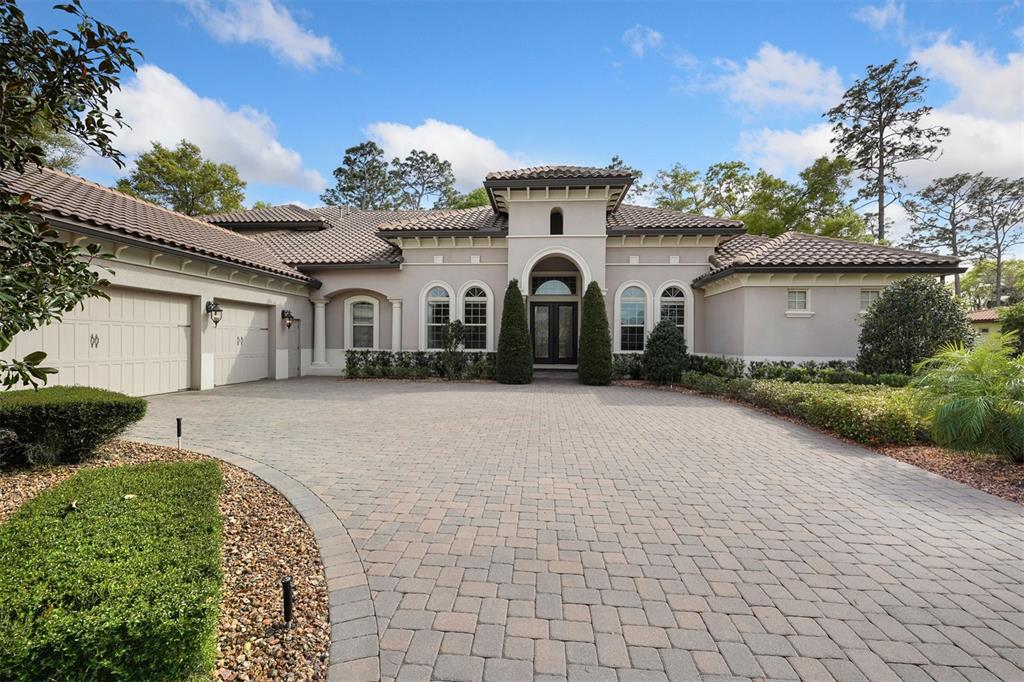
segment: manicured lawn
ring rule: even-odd
[[[220,572],[221,521],[217,505],[222,476],[215,461],[188,461],[84,470],[50,491],[44,492],[16,512],[0,531],[0,680],[77,679],[186,680],[207,675],[213,666],[222,576]]]

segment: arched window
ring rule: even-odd
[[[426,326],[426,349],[441,349],[444,345],[444,335],[445,327],[450,319],[450,307],[451,301],[449,293],[444,287],[435,286],[427,293],[425,314]]]
[[[685,339],[685,293],[680,287],[672,285],[665,288],[661,295],[659,303],[660,307],[660,320],[670,320],[679,330]]]
[[[379,348],[379,310],[377,300],[369,296],[361,295],[349,298],[346,302],[346,311],[347,325],[344,331],[345,347],[351,349],[374,349]]]
[[[563,235],[564,231],[563,214],[561,208],[552,208],[550,216],[550,235]]]
[[[465,332],[464,339],[464,347],[468,350],[483,350],[487,348],[487,312],[488,300],[486,292],[480,287],[473,286],[464,293],[463,320]]]
[[[620,351],[644,351],[646,309],[646,296],[644,290],[637,286],[630,286],[623,291],[620,302]]]

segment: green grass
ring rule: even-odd
[[[149,464],[85,470],[27,503],[0,528],[0,680],[184,680],[208,674],[214,662],[221,580],[220,565],[221,522],[217,506],[222,477],[215,461]]]

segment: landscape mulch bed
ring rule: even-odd
[[[330,637],[326,580],[313,534],[292,506],[279,492],[243,469],[221,462],[223,485],[220,497],[220,509],[223,520],[222,568],[224,583],[218,631],[218,659],[212,678],[226,682],[274,679],[288,681],[326,680]],[[96,458],[82,465],[53,467],[0,473],[0,524],[32,496],[61,482],[82,468],[162,461],[207,458],[202,454],[128,441],[118,441],[104,448]],[[292,628],[286,629],[283,624],[280,578],[290,576],[294,585],[295,607]]]
[[[901,446],[895,445],[871,447],[845,439],[796,419],[760,408],[745,402],[721,396],[704,396],[741,405],[795,423],[846,442],[863,447],[1013,502],[1024,505],[1024,465],[1017,465],[996,456],[982,456],[954,451],[934,445],[923,443]],[[659,385],[639,380],[621,380],[613,383],[619,386],[660,390],[696,395],[704,395],[678,385]]]

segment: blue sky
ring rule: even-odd
[[[134,155],[157,139],[168,144],[183,136],[198,142],[208,157],[236,164],[249,184],[246,200],[298,201],[311,206],[347,147],[372,137],[393,154],[424,147],[452,160],[463,189],[478,183],[486,169],[540,163],[605,164],[614,153],[650,175],[677,162],[696,168],[736,157],[789,177],[829,147],[821,114],[870,63],[916,57],[933,81],[928,97],[938,121],[954,128],[941,161],[908,169],[912,186],[961,169],[1024,175],[1024,10],[1018,2],[804,2],[604,3],[283,2],[279,0],[189,0],[182,2],[84,2],[88,12],[131,33],[145,55],[139,74],[126,78],[124,91],[114,99],[134,128],[119,137],[121,148]],[[41,1],[28,6],[29,21],[53,27],[59,16]],[[78,172],[103,183],[118,175],[101,162],[87,161]]]

